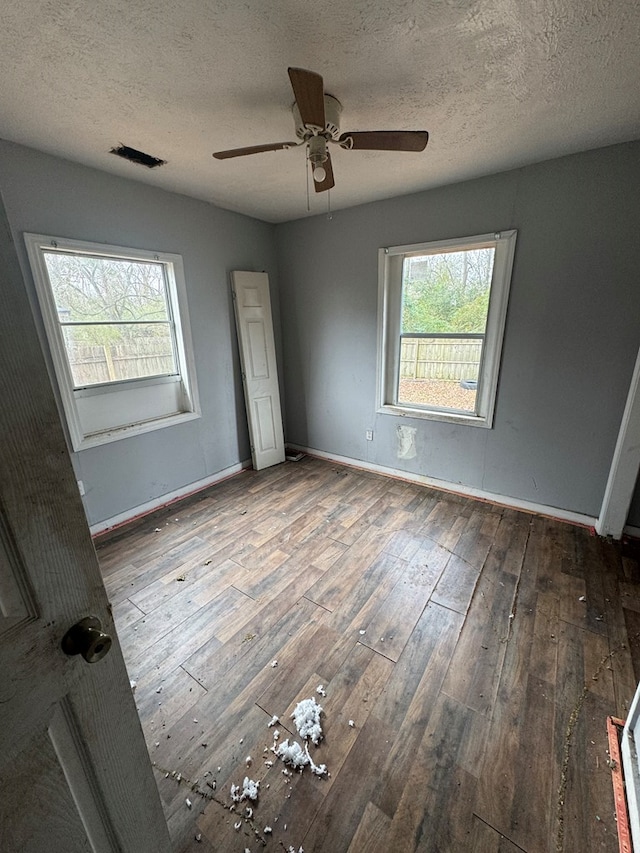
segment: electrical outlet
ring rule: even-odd
[[[373,440],[373,436],[374,436],[373,430],[367,430],[366,433],[366,440],[371,441]]]
[[[81,497],[85,495],[85,490],[84,485],[82,480],[78,480],[77,483]]]

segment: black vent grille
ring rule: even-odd
[[[127,160],[150,168],[155,168],[159,166],[164,165],[167,161],[150,155],[130,147],[121,144],[117,147],[110,149],[110,153],[114,154]]]

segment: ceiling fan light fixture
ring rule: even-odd
[[[290,67],[288,71],[294,97],[292,108],[296,136],[299,142],[284,142],[230,149],[213,153],[214,158],[221,160],[253,154],[290,148],[305,145],[307,157],[307,168],[311,170],[315,192],[320,193],[327,191],[335,186],[332,161],[328,149],[328,143],[335,144],[345,150],[384,151],[395,152],[405,151],[412,152],[424,151],[430,135],[425,131],[386,130],[380,131],[358,131],[340,132],[340,118],[342,106],[336,98],[324,92],[324,84],[321,75],[306,69]]]
[[[324,136],[314,135],[308,141],[308,158],[311,164],[312,172],[314,181],[319,184],[325,180],[327,172],[324,166],[328,158],[327,142]]]

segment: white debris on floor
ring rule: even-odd
[[[316,688],[316,692],[323,697],[326,697],[326,692],[323,684],[321,684]]]
[[[275,750],[275,754],[285,763],[297,769],[301,770],[310,763],[304,750],[298,742],[294,741],[290,742],[287,738]]]
[[[268,724],[268,727],[272,727],[280,722],[278,715],[274,715]]]
[[[316,746],[322,737],[322,730],[320,722],[320,716],[323,710],[321,706],[316,703],[315,698],[311,697],[312,698],[303,700],[297,704],[292,715],[299,734],[302,738],[306,740],[310,738]]]
[[[328,775],[325,764],[316,764],[310,756],[307,742],[304,746],[292,739],[287,739],[278,745],[279,731],[275,729],[273,745],[271,751],[287,765],[301,772],[308,766],[314,774],[321,776]],[[303,700],[297,704],[292,715],[299,734],[305,741],[311,740],[317,746],[323,736],[320,719],[323,709],[313,698]],[[291,772],[286,770],[282,771],[285,776],[290,776]]]
[[[323,776],[327,773],[327,769],[325,764],[317,765],[314,762],[309,753],[308,746],[309,745],[305,744],[305,752],[308,759],[309,763],[311,769],[314,774],[319,776]]]
[[[243,781],[242,791],[239,785],[232,784],[230,790],[231,799],[235,802],[240,802],[246,800],[257,801],[259,794],[259,789],[260,781],[250,780],[246,775]]]

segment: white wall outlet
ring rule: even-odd
[[[373,440],[373,436],[374,436],[373,430],[367,430],[366,433],[366,440],[371,441]]]
[[[85,490],[84,485],[82,480],[78,480],[77,483],[81,497],[85,495]]]

